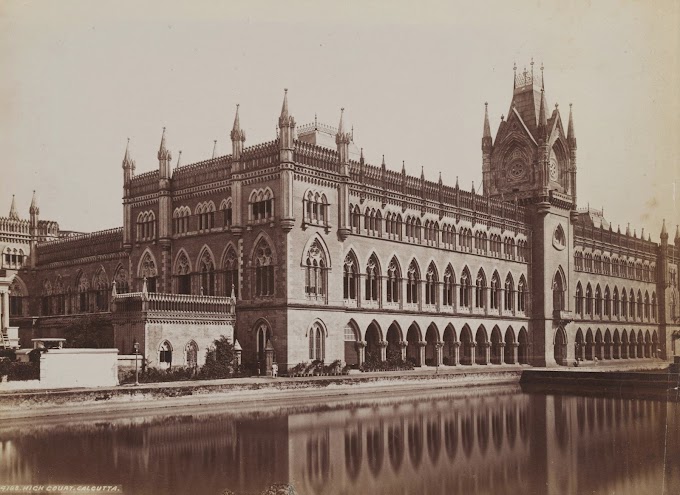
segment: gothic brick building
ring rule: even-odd
[[[493,140],[485,111],[482,142],[483,193],[434,182],[380,165],[367,164],[341,119],[337,129],[315,123],[297,128],[285,94],[276,139],[247,148],[237,109],[231,134],[232,154],[173,168],[164,130],[156,170],[135,176],[135,163],[128,148],[123,159],[124,225],[118,229],[39,243],[32,252],[32,263],[18,274],[25,300],[13,318],[24,336],[55,331],[74,318],[96,311],[115,322],[109,307],[114,280],[116,293],[146,291],[209,298],[237,296],[236,331],[245,362],[263,362],[268,346],[282,369],[313,358],[359,364],[367,359],[384,359],[399,353],[421,365],[494,365],[522,363],[538,366],[568,365],[576,359],[671,359],[674,333],[680,330],[678,287],[679,232],[671,245],[664,224],[659,245],[635,233],[614,231],[599,212],[577,209],[577,142],[570,108],[566,130],[558,106],[548,112],[542,79],[534,78],[533,72],[515,73],[511,107]],[[175,335],[176,341],[144,349],[150,359],[162,361],[168,347],[181,350],[192,335]],[[131,339],[115,336],[121,352],[130,352]],[[183,364],[189,360],[176,351],[172,363]]]

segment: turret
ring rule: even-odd
[[[294,153],[295,125],[295,121],[293,117],[289,112],[287,96],[287,88],[284,91],[284,98],[281,113],[279,119],[279,144],[280,156],[279,160],[280,164],[281,210],[281,217],[280,224],[284,232],[288,232],[293,228],[295,220],[294,216],[293,191]]]
[[[345,132],[343,122],[344,108],[341,108],[341,114],[337,133],[335,137],[337,148],[339,161],[342,173],[347,176],[349,175],[349,145],[351,141],[351,134]]]
[[[665,219],[663,219],[663,221],[660,235],[661,243],[667,245],[669,236],[666,227],[665,223]]]
[[[162,137],[159,149],[157,156],[159,161],[159,179],[169,179],[171,176],[171,152],[167,149],[166,144],[166,139],[165,135],[166,129],[164,126],[163,130]]]
[[[37,257],[36,246],[39,241],[39,232],[38,228],[39,222],[39,210],[37,203],[36,194],[34,189],[29,211],[30,215],[29,229],[30,237],[30,260],[31,268],[35,268],[37,263]]]
[[[483,182],[483,191],[485,195],[491,190],[491,164],[492,142],[492,138],[490,128],[488,112],[488,103],[485,101],[485,108],[482,143],[482,152],[483,162],[482,166]]]
[[[19,217],[18,212],[16,208],[15,201],[15,196],[13,195],[10,209],[9,214],[9,219],[14,220],[19,220]]]
[[[233,127],[230,134],[232,143],[232,159],[235,161],[239,161],[243,150],[243,144],[246,139],[245,132],[241,129],[240,125],[239,108],[239,104],[237,104],[235,117]]]
[[[125,152],[123,161],[122,162],[122,166],[124,173],[124,184],[127,185],[132,179],[134,175],[135,167],[135,162],[131,158],[129,147],[130,139],[128,138]]]

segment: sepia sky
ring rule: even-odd
[[[461,2],[353,1],[192,2],[80,1],[39,2],[7,0],[0,4],[0,143],[3,177],[0,187],[0,216],[8,213],[12,194],[16,194],[20,216],[27,217],[32,190],[37,189],[41,218],[57,220],[62,229],[86,231],[122,226],[122,160],[128,136],[138,174],[158,167],[156,154],[164,125],[174,164],[181,149],[183,165],[209,158],[216,138],[220,155],[232,152],[229,137],[236,104],[241,103],[241,122],[247,134],[246,146],[273,139],[285,87],[289,89],[290,110],[299,125],[318,120],[336,126],[342,106],[354,131],[354,142],[365,150],[367,162],[378,165],[383,153],[389,168],[399,170],[404,159],[408,173],[436,180],[441,170],[444,182],[453,185],[457,175],[463,188],[481,185],[481,142],[484,102],[488,101],[493,136],[502,114],[507,115],[512,94],[513,61],[522,69],[533,59],[545,65],[546,96],[550,109],[557,102],[565,122],[572,102],[578,146],[578,207],[603,208],[608,221],[651,234],[656,241],[664,217],[672,237],[680,215],[680,3],[675,0]]]

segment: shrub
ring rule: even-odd
[[[0,377],[4,376],[8,376],[9,372],[11,368],[12,362],[9,358],[5,357],[0,357]]]
[[[34,363],[29,363],[11,362],[8,371],[8,381],[15,381],[39,380],[40,376],[40,369],[38,364]]]
[[[66,340],[66,346],[72,348],[114,348],[113,329],[112,324],[103,317],[99,315],[92,315],[94,316],[80,317],[64,329],[64,337]]]
[[[167,382],[176,381],[185,381],[194,378],[195,372],[195,368],[183,367],[175,367],[164,370],[152,367],[146,367],[143,371],[139,370],[139,382],[142,383]],[[121,383],[135,383],[135,370],[131,370],[126,372],[121,380]]]
[[[13,349],[0,349],[0,358],[9,358],[10,361],[15,361],[16,359],[16,351]]]
[[[219,379],[233,377],[235,369],[234,363],[235,359],[234,345],[224,336],[221,336],[220,338],[214,341],[214,346],[206,353],[206,361],[204,365],[200,370],[198,374],[198,378],[203,379]]]

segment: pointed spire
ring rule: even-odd
[[[361,148],[360,151],[360,160],[363,161],[364,159],[364,155],[363,148]],[[384,162],[384,153],[383,155],[383,164]]]
[[[491,134],[490,127],[488,111],[488,102],[485,102],[485,114],[484,119],[483,134],[483,138],[491,138]]]
[[[547,109],[546,108],[547,104],[546,104],[544,91],[545,90],[541,89],[541,98],[539,110],[539,128],[544,129],[547,125],[547,118],[546,113]]]
[[[575,135],[573,119],[572,105],[570,102],[569,106],[570,108],[567,134],[567,138],[572,148],[576,148],[576,137]]]
[[[459,189],[459,179],[457,175],[456,177],[456,181],[455,188],[458,189]]]
[[[182,150],[179,150],[178,155],[178,159],[176,164],[176,168],[179,168],[181,166],[181,162]]]
[[[9,218],[13,220],[18,220],[19,218],[18,212],[16,208],[15,201],[15,195],[12,195],[12,200],[10,209],[9,214]]]
[[[124,157],[122,164],[123,169],[130,168],[132,168],[132,161],[129,148],[130,140],[130,138],[127,138],[127,142]]]
[[[403,159],[402,164],[402,172],[401,170],[402,175],[406,175],[405,165],[405,161]]]
[[[214,145],[213,149],[212,156],[213,159],[217,157],[217,140],[214,140]]]
[[[31,215],[37,214],[39,213],[39,209],[37,205],[37,202],[36,193],[34,189],[32,199],[30,206],[29,211]]]
[[[286,88],[284,91],[284,98],[281,113],[279,119],[279,128],[289,124],[290,118],[288,104],[287,93],[288,89]]]
[[[382,169],[386,169],[385,155],[383,153],[382,157],[381,166]],[[361,150],[361,159],[363,159],[363,147]]]
[[[630,223],[627,223],[626,232],[626,236],[630,236]],[[665,229],[665,225],[664,223],[664,227]]]
[[[441,171],[439,172],[438,185],[441,186],[442,186],[443,182],[442,184],[442,178]]]
[[[471,192],[474,196],[475,193],[475,190],[474,181],[472,181],[472,185]]]
[[[340,119],[338,127],[338,134],[344,134],[343,115],[344,117],[344,108],[341,108],[341,112]]]
[[[680,240],[680,225],[676,225],[676,231],[674,241],[675,239],[675,243],[678,243]]]
[[[665,223],[665,217],[663,220],[661,232],[661,236],[664,237],[668,237],[668,235]]]
[[[163,127],[162,137],[158,153],[158,161],[171,160],[171,154],[166,146],[166,129],[167,128]]]
[[[241,129],[240,122],[239,109],[240,105],[238,103],[236,106],[236,111],[233,125],[232,130],[230,134],[232,142],[239,141],[244,142],[246,138],[245,137],[245,132]]]
[[[425,180],[424,172],[424,168],[421,164],[421,174],[420,178],[422,182],[423,181]]]

